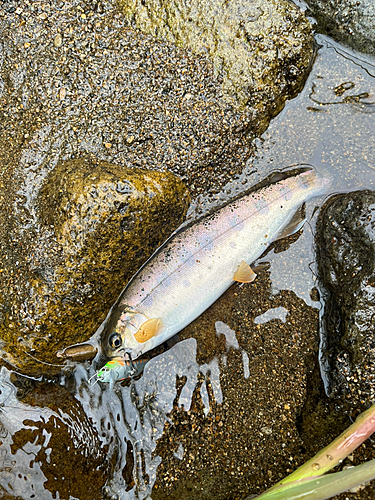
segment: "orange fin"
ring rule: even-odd
[[[255,280],[256,276],[257,276],[252,269],[246,262],[242,260],[240,265],[236,271],[233,277],[233,280],[236,281],[243,283],[249,283]]]
[[[134,335],[134,337],[139,343],[143,343],[150,339],[151,338],[156,335],[161,326],[161,322],[160,318],[152,318],[143,323],[138,330]]]

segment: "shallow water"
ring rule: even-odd
[[[207,388],[208,378],[215,402],[221,404],[223,400],[218,362],[215,357],[209,364],[199,365],[196,360],[196,339],[188,339],[180,342],[166,352],[149,361],[140,379],[131,383],[128,387],[117,386],[115,391],[109,388],[109,384],[90,384],[87,379],[95,373],[92,367],[88,370],[79,364],[75,371],[75,398],[94,428],[100,431],[100,444],[84,438],[85,428],[77,420],[71,419],[71,433],[77,439],[85,442],[84,456],[100,453],[100,448],[107,446],[111,455],[116,447],[116,463],[106,490],[110,496],[115,495],[120,499],[147,498],[156,479],[157,469],[161,459],[153,453],[174,405],[186,411],[190,409],[193,394],[197,386],[199,372],[206,377],[199,389],[206,414],[210,408],[210,396]],[[2,366],[0,371],[1,441],[2,476],[0,474],[0,492],[5,491],[25,498],[52,499],[51,493],[44,488],[43,484],[46,480],[46,476],[36,458],[42,448],[49,450],[51,434],[47,431],[43,432],[43,438],[26,443],[14,453],[14,435],[28,429],[33,430],[38,422],[47,422],[55,418],[61,419],[61,411],[35,406],[18,401],[16,397],[16,389],[10,380],[11,372]],[[134,461],[131,466],[132,480],[134,486],[129,492],[123,471],[129,468],[129,450],[134,453]],[[182,459],[184,450],[181,444],[174,444],[176,457]],[[177,393],[176,378],[186,378],[182,390]],[[78,448],[83,444],[76,442]]]
[[[53,431],[42,430],[38,438],[33,433],[38,422],[64,421],[73,445],[87,458],[97,460],[95,468],[103,471],[108,496],[120,499],[149,498],[162,458],[154,452],[167,424],[171,424],[170,413],[175,405],[186,413],[190,410],[194,391],[198,388],[206,416],[213,404],[225,404],[226,394],[222,387],[221,374],[227,364],[227,353],[230,348],[238,350],[242,361],[242,380],[249,379],[249,353],[241,347],[235,331],[217,318],[216,334],[225,336],[226,352],[206,363],[197,362],[197,347],[195,339],[184,340],[149,362],[141,378],[124,387],[117,384],[114,391],[102,384],[89,385],[88,380],[94,373],[94,367],[84,364],[76,366],[74,384],[63,378],[60,383],[68,387],[80,410],[73,416],[60,409],[29,404],[17,399],[15,386],[7,369],[2,368],[0,374],[0,428],[2,471],[0,478],[0,491],[24,498],[48,499],[61,496],[51,486],[51,478],[39,458],[43,449],[46,462],[54,453],[49,446]],[[316,36],[320,47],[311,73],[302,93],[287,105],[257,142],[257,157],[245,167],[243,174],[226,188],[215,200],[200,198],[192,205],[189,217],[193,218],[264,178],[270,171],[294,164],[312,164],[332,180],[329,193],[307,203],[307,223],[301,236],[285,251],[276,253],[274,249],[260,260],[269,262],[273,296],[277,296],[282,290],[291,290],[311,307],[320,308],[320,304],[311,298],[311,289],[317,285],[314,260],[313,233],[316,217],[315,208],[321,206],[325,197],[335,192],[367,188],[375,189],[375,61],[352,52],[326,37]],[[275,307],[266,312],[256,312],[254,322],[260,325],[273,321],[285,322],[289,312],[287,308]],[[172,442],[173,454],[178,461],[183,459],[185,450],[181,442]],[[16,449],[14,435],[25,429],[30,429],[30,436],[24,438],[23,445]],[[104,446],[112,465],[106,466],[107,457],[100,455]],[[80,498],[77,488],[70,498]],[[57,475],[56,481],[66,479]],[[89,498],[97,498],[97,491]]]

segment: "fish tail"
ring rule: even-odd
[[[319,169],[315,169],[317,173],[317,176],[321,186],[322,190],[322,194],[328,192],[333,185],[334,181],[333,174],[325,167],[321,165],[320,164]]]

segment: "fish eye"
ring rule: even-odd
[[[116,333],[111,334],[111,335],[109,338],[109,346],[114,349],[115,349],[121,346],[122,342],[122,340],[120,334]]]

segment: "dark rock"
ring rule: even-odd
[[[108,311],[129,278],[154,250],[180,223],[188,205],[189,196],[183,183],[170,173],[150,172],[116,166],[107,162],[84,160],[75,160],[57,165],[43,184],[38,200],[38,218],[30,233],[25,232],[23,236],[37,232],[37,237],[16,246],[8,234],[3,234],[2,244],[6,249],[2,272],[0,337],[3,342],[3,357],[14,366],[30,373],[52,372],[60,369],[56,353],[59,349],[88,339],[104,319]],[[16,220],[11,234],[19,232]],[[17,258],[17,271],[14,275],[14,262]],[[44,363],[56,364],[55,368]]]
[[[342,403],[349,402],[350,406],[359,408],[373,403],[375,391],[375,333],[374,329],[375,305],[375,193],[371,191],[360,191],[337,196],[331,199],[322,211],[317,228],[317,254],[320,276],[326,293],[323,326],[326,339],[325,355],[329,365],[330,392],[334,395],[342,397]]]
[[[375,22],[375,5],[373,0],[363,0],[359,1],[353,0],[305,0],[311,9],[314,16],[318,23],[318,29],[322,32],[355,49],[365,53],[375,55],[375,32],[374,28]]]

